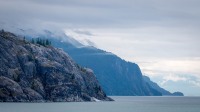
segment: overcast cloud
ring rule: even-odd
[[[33,29],[37,31],[44,29],[55,31],[63,31],[86,45],[91,44],[100,48],[114,53],[126,60],[138,63],[142,70],[143,74],[147,75],[164,87],[172,91],[178,90],[182,91],[187,95],[200,95],[200,44],[199,46],[200,40],[200,1],[198,0],[0,0],[0,28],[4,28],[5,30],[16,31],[15,29]],[[186,88],[191,88],[191,90],[181,87],[180,84],[184,84]]]

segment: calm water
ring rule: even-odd
[[[56,103],[0,103],[0,112],[200,112],[200,97],[130,97],[126,96],[128,97],[111,97],[117,101],[111,102],[86,102]]]

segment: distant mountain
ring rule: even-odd
[[[38,44],[33,44],[29,42],[22,37],[17,36],[13,34],[2,30],[0,33],[0,102],[37,102],[68,101],[89,101],[104,100],[109,101],[113,99],[108,98],[98,83],[91,69],[83,68],[74,62],[63,50],[46,45]]]
[[[180,92],[177,92],[171,93],[168,91],[162,88],[156,83],[150,80],[150,78],[146,76],[143,76],[144,81],[148,83],[151,87],[158,91],[162,93],[163,96],[184,96],[184,94]]]

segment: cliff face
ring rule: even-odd
[[[13,101],[17,102],[21,101],[34,102],[57,101],[94,101],[95,99],[102,100],[110,100],[103,91],[95,77],[92,70],[80,67],[64,52],[60,49],[55,48],[50,46],[45,47],[40,45],[32,44],[21,38],[16,36],[12,33],[1,31],[0,34],[0,101]]]

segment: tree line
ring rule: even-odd
[[[51,46],[51,41],[47,39],[37,38],[33,38],[28,42],[31,42],[33,44],[38,44],[44,46]],[[5,31],[3,30],[5,29],[2,29],[0,30],[1,36],[4,36]],[[24,35],[23,40],[25,42],[27,42],[26,38]]]
[[[47,39],[35,38],[37,39],[32,38],[31,41],[32,44],[38,44],[44,46],[51,46],[51,41]]]

